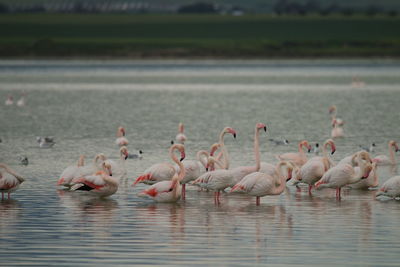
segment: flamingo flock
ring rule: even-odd
[[[325,188],[335,189],[337,199],[342,199],[341,188],[364,189],[379,189],[378,167],[397,165],[395,153],[399,150],[397,142],[390,140],[388,144],[388,155],[371,156],[373,149],[357,151],[336,162],[332,157],[336,150],[335,138],[344,137],[343,130],[344,120],[337,118],[337,106],[331,106],[329,110],[332,128],[331,137],[325,141],[321,147],[322,155],[318,156],[320,148],[318,142],[314,148],[314,157],[308,157],[312,147],[307,140],[300,141],[297,145],[297,151],[276,155],[276,161],[261,161],[260,147],[264,137],[260,136],[263,131],[268,138],[269,133],[267,124],[259,122],[255,125],[253,149],[254,155],[254,164],[231,167],[229,154],[224,142],[227,135],[231,135],[235,140],[238,133],[231,127],[224,127],[218,137],[218,142],[211,145],[209,149],[197,151],[195,160],[185,159],[186,153],[184,127],[183,123],[179,123],[176,137],[169,149],[169,161],[152,164],[132,182],[133,191],[139,183],[150,185],[136,194],[140,197],[149,198],[157,202],[175,202],[186,199],[187,191],[187,186],[197,186],[201,190],[213,192],[214,202],[218,206],[221,202],[221,193],[234,194],[245,194],[255,197],[255,204],[260,205],[262,197],[279,195],[284,192],[288,181],[301,192],[300,184],[307,184],[309,196]],[[68,191],[85,191],[92,195],[99,197],[107,197],[116,193],[123,182],[129,180],[125,161],[129,158],[142,158],[142,150],[137,154],[129,154],[127,147],[129,144],[124,127],[118,127],[116,143],[119,147],[119,160],[111,160],[101,153],[97,154],[89,164],[85,164],[85,156],[81,154],[75,164],[66,167],[62,172],[56,184]],[[7,165],[0,163],[0,191],[4,200],[4,193],[10,198],[10,194],[16,191],[25,180]],[[379,190],[376,196],[400,197],[400,176],[394,176],[385,182]],[[269,138],[275,145],[282,145],[289,146],[289,142],[285,138],[283,141]],[[39,137],[38,142],[49,142],[49,137]]]

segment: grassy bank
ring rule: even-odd
[[[41,14],[23,14],[19,15],[0,15],[0,58],[17,57],[94,57],[98,56],[143,58],[152,57],[202,57],[241,58],[245,57],[258,58],[281,57],[334,57],[381,56],[400,57],[400,18],[382,17],[292,17],[246,16],[239,17],[225,16],[139,15],[115,15]]]

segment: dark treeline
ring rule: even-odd
[[[224,5],[218,5],[212,2],[200,2],[184,5],[170,5],[150,4],[145,1],[141,2],[107,1],[87,1],[83,0],[67,1],[54,3],[18,4],[0,3],[0,13],[97,13],[178,13],[183,14],[187,13],[192,14],[227,14],[240,15],[248,13],[262,13],[260,11],[238,6]],[[379,6],[379,3],[362,7],[340,6],[335,2],[322,6],[315,0],[310,0],[304,3],[293,0],[277,0],[273,6],[272,11],[263,13],[271,13],[279,15],[297,15],[302,16],[312,14],[318,14],[323,16],[339,14],[347,16],[358,14],[363,14],[368,16],[372,16],[380,14],[391,16],[397,16],[398,12],[396,9]]]

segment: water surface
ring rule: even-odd
[[[345,120],[346,138],[337,141],[336,161],[358,149],[360,145],[377,144],[376,154],[387,154],[387,143],[390,139],[399,140],[400,62],[387,60],[364,61],[322,60],[318,61],[288,60],[283,61],[13,61],[0,61],[0,139],[0,162],[5,162],[27,179],[11,199],[0,202],[0,253],[2,265],[155,265],[308,265],[397,266],[400,234],[397,226],[400,213],[398,200],[376,201],[374,191],[345,190],[341,201],[337,201],[330,190],[315,192],[311,198],[304,187],[300,193],[291,185],[282,196],[263,197],[260,206],[255,206],[255,199],[246,196],[223,194],[221,206],[214,206],[212,194],[189,188],[187,200],[174,204],[159,204],[135,196],[145,185],[134,188],[129,186],[146,168],[157,162],[168,161],[168,146],[176,133],[178,122],[185,122],[188,140],[186,145],[187,157],[193,159],[197,150],[209,148],[224,126],[232,126],[238,133],[237,141],[228,137],[226,141],[231,157],[231,167],[253,164],[252,139],[255,122],[265,122],[269,129],[268,136],[261,135],[262,160],[274,162],[274,155],[296,150],[296,143],[303,139],[321,143],[331,134],[328,106],[337,104],[339,116]],[[144,159],[127,161],[128,184],[122,184],[116,194],[106,199],[91,198],[83,194],[60,191],[55,184],[62,170],[76,161],[80,154],[85,154],[89,161],[100,151],[111,158],[118,158],[118,149],[114,143],[116,130],[120,124],[126,128],[130,151],[144,150]],[[27,105],[22,108],[3,105],[7,95],[12,93],[17,100],[23,90],[27,93]],[[42,135],[53,135],[57,143],[52,149],[39,149],[34,138]],[[290,146],[275,146],[267,138],[284,138],[290,141]],[[383,167],[379,170],[380,184],[392,176],[392,171]],[[366,85],[360,89],[352,87],[352,77],[359,77]],[[29,157],[29,166],[18,165],[18,155]]]

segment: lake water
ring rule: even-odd
[[[387,143],[390,139],[400,140],[400,62],[389,60],[285,60],[275,61],[0,61],[0,139],[0,162],[5,162],[27,179],[10,200],[0,201],[0,265],[58,265],[78,266],[121,265],[278,265],[282,266],[293,265],[398,266],[400,246],[400,203],[395,200],[380,201],[375,199],[375,191],[345,190],[341,201],[336,200],[334,190],[317,191],[311,198],[304,188],[300,193],[290,184],[283,195],[263,197],[260,206],[255,206],[255,198],[239,195],[222,194],[222,204],[215,206],[212,194],[189,187],[186,200],[173,204],[159,204],[137,197],[137,193],[146,186],[142,184],[134,188],[129,185],[148,167],[156,162],[168,161],[168,148],[177,131],[178,122],[184,122],[188,139],[186,146],[186,158],[194,158],[197,150],[207,148],[218,139],[219,132],[226,126],[236,128],[238,139],[226,138],[232,167],[253,164],[252,139],[255,122],[265,122],[269,129],[268,136],[261,134],[262,161],[275,162],[274,155],[298,149],[296,143],[302,139],[321,143],[330,136],[329,106],[334,103],[338,108],[338,116],[345,120],[345,138],[337,141],[336,160],[358,150],[360,145],[376,144],[376,154],[388,154]],[[88,162],[100,151],[111,158],[118,158],[118,147],[114,144],[117,127],[122,125],[126,128],[130,151],[144,150],[144,159],[127,161],[129,183],[121,185],[117,193],[104,200],[58,190],[56,182],[63,169],[77,161],[80,154],[85,154]],[[8,93],[18,99],[23,91],[27,92],[26,107],[4,106]],[[51,149],[39,149],[35,136],[53,135],[57,144]],[[379,168],[380,185],[391,176],[393,172],[386,168]],[[290,146],[275,146],[267,138],[287,138]],[[354,76],[365,82],[362,88],[353,88],[351,84]],[[19,166],[18,156],[28,156],[29,166]]]

